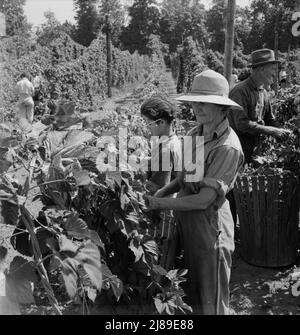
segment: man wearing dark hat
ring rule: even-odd
[[[279,62],[275,59],[273,50],[267,49],[255,50],[251,55],[251,67],[252,69],[250,77],[236,85],[230,92],[229,97],[238,104],[243,107],[243,111],[238,110],[233,107],[229,110],[228,118],[231,126],[239,137],[245,156],[245,163],[250,163],[255,155],[255,150],[259,144],[261,134],[268,135],[278,138],[284,138],[289,134],[289,130],[278,128],[278,124],[275,119],[272,110],[269,96],[267,92],[264,88],[272,84],[276,71],[276,67]]]

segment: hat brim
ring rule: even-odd
[[[269,61],[261,62],[254,64],[250,64],[249,66],[253,68],[255,68],[259,66],[270,64],[277,64],[282,62],[278,60],[272,60],[274,61]]]
[[[210,103],[219,105],[232,106],[240,109],[244,109],[242,107],[232,100],[228,98],[223,96],[211,95],[202,95],[190,93],[189,94],[181,96],[175,99],[176,100],[184,102],[197,102]]]

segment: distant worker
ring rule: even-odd
[[[232,74],[231,78],[230,89],[232,89],[239,81],[237,74]]]
[[[287,84],[287,73],[285,69],[284,68],[280,71],[279,75],[280,83],[280,88],[286,88]]]
[[[33,122],[34,108],[34,103],[33,98],[34,92],[34,88],[33,84],[29,81],[28,76],[24,73],[22,73],[20,77],[22,79],[17,83],[16,88],[16,92],[19,96],[19,101],[18,108],[19,108],[18,115],[18,120],[25,119],[31,124]]]
[[[43,109],[41,108],[41,104],[43,101],[42,84],[43,80],[42,75],[38,72],[36,72],[36,74],[34,78],[33,77],[34,94],[33,98],[34,104],[34,113],[36,116],[42,114]]]

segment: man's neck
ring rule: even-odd
[[[162,136],[168,136],[168,137],[174,134],[173,126],[172,128],[171,126],[167,128],[163,133],[163,134],[160,135]]]
[[[213,137],[216,130],[220,125],[225,120],[223,116],[221,116],[212,122],[207,124],[203,124],[203,134],[205,141],[205,142],[210,141]]]
[[[252,73],[250,77],[255,84],[257,88],[259,88],[263,86],[263,82],[261,77],[257,74],[256,73]]]

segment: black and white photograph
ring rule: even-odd
[[[0,0],[0,316],[25,315],[102,316],[98,329],[106,332],[147,333],[171,332],[188,333],[201,330],[201,316],[296,315],[300,315],[300,0]]]

